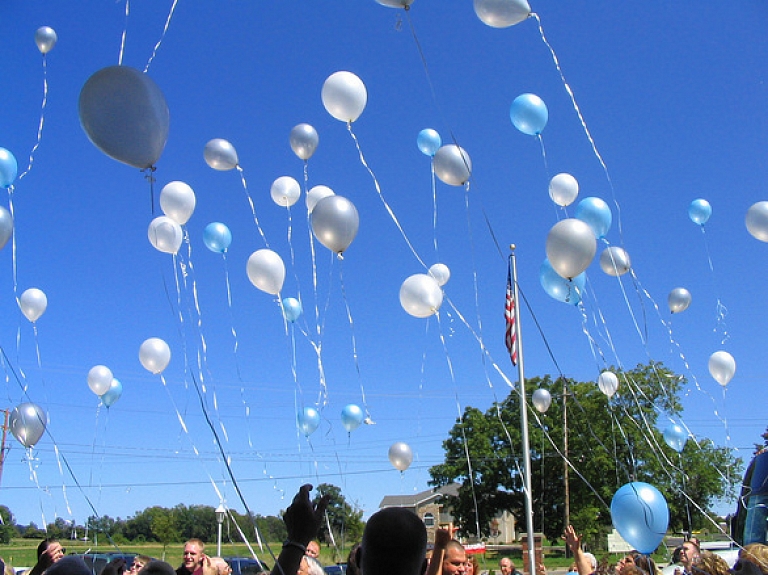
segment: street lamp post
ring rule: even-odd
[[[221,502],[215,511],[216,517],[218,523],[217,546],[217,556],[221,557],[222,526],[224,519],[226,515],[226,509]]]

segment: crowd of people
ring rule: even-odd
[[[353,547],[347,560],[347,575],[481,575],[475,555],[468,555],[463,545],[444,530],[438,530],[432,548],[428,553],[426,527],[419,517],[409,510],[398,508],[385,508],[372,515],[365,526],[362,541]],[[288,535],[270,575],[326,575],[319,560],[320,548],[316,538],[329,499],[323,496],[315,505],[309,499],[310,485],[303,485],[283,516]],[[674,551],[673,560],[679,565],[673,575],[768,575],[768,545],[753,542],[741,548],[738,560],[732,568],[720,555],[701,549],[698,540],[690,539]],[[182,564],[176,570],[168,563],[142,555],[135,556],[131,565],[127,565],[124,559],[116,559],[106,565],[100,575],[231,575],[232,569],[223,558],[206,555],[204,541],[190,538],[184,545]],[[584,550],[580,538],[572,526],[567,526],[562,536],[574,559],[567,575],[663,575],[650,556],[635,552],[625,555],[613,566],[606,560],[599,562],[594,555]],[[65,550],[56,539],[45,539],[37,548],[37,564],[22,575],[95,575],[80,556],[65,556]],[[499,561],[499,575],[521,575],[511,558],[505,557]],[[536,575],[547,575],[547,567],[539,562]],[[16,575],[11,567],[3,563],[4,575]]]

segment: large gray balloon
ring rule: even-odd
[[[291,130],[289,140],[290,145],[294,153],[302,160],[307,160],[313,155],[317,148],[319,143],[319,136],[314,127],[305,123],[303,123],[296,126]]]
[[[231,170],[237,167],[239,162],[236,150],[232,144],[224,139],[217,138],[208,141],[204,149],[204,158],[207,164],[212,168],[219,171],[226,171]]]
[[[581,220],[574,218],[569,218],[560,221],[551,228],[546,241],[546,251],[547,257],[554,270],[562,277],[570,280],[586,270],[596,254],[596,239],[591,227]]]
[[[91,142],[105,154],[123,163],[142,169],[154,166],[162,153],[168,137],[170,116],[165,99],[157,84],[146,74],[128,66],[111,66],[97,71],[86,82],[81,91],[79,99],[79,115],[81,124]]]
[[[355,238],[359,227],[359,215],[354,205],[350,200],[338,195],[331,195],[318,201],[311,213],[311,222],[313,233],[322,244],[333,252],[340,254],[346,250]]]
[[[13,410],[10,415],[9,422],[10,429],[15,438],[25,447],[29,448],[34,446],[42,436],[45,431],[47,423],[47,417],[44,411],[38,406],[32,403],[22,403]]]
[[[13,234],[13,218],[8,210],[1,206],[0,207],[0,250],[4,247]]]
[[[433,160],[433,165],[436,176],[446,184],[454,186],[462,186],[468,181],[471,175],[472,165],[470,158],[466,151],[462,148],[454,144],[448,144],[439,148],[435,154]]]

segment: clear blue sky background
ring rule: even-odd
[[[249,507],[260,514],[278,513],[302,482],[331,482],[370,515],[384,495],[426,490],[429,467],[442,460],[441,444],[457,416],[457,405],[485,408],[509,390],[456,312],[444,304],[439,321],[410,318],[399,305],[398,290],[405,277],[422,271],[382,204],[344,124],[327,115],[319,96],[323,81],[336,70],[352,70],[368,87],[368,106],[353,128],[382,192],[425,262],[444,261],[453,273],[445,292],[511,380],[516,378],[502,341],[507,244],[517,243],[521,283],[563,374],[594,381],[606,363],[631,367],[652,358],[689,377],[683,419],[698,437],[737,447],[745,458],[766,427],[766,245],[749,236],[743,221],[749,205],[766,197],[767,8],[764,3],[644,2],[539,2],[533,4],[609,171],[611,186],[588,140],[533,18],[505,30],[492,29],[476,18],[470,0],[417,0],[409,11],[418,46],[405,13],[367,0],[254,2],[226,0],[217,2],[180,2],[149,73],[165,93],[171,115],[170,137],[157,166],[156,195],[168,181],[184,180],[197,192],[197,210],[188,224],[193,270],[184,302],[195,286],[207,351],[203,356],[207,403]],[[195,311],[179,324],[172,256],[154,251],[146,237],[152,213],[148,186],[139,171],[109,159],[89,142],[79,124],[76,99],[92,73],[117,62],[126,21],[124,2],[11,1],[0,4],[0,57],[3,73],[0,144],[14,153],[23,171],[35,142],[43,92],[43,60],[32,39],[38,26],[53,26],[60,40],[47,59],[48,101],[42,140],[31,171],[15,188],[17,293],[34,286],[46,292],[50,307],[38,322],[39,370],[34,332],[14,302],[12,245],[0,252],[0,342],[16,373],[24,372],[29,396],[50,414],[49,432],[34,449],[34,481],[23,448],[12,440],[2,478],[0,497],[24,524],[60,516],[82,522],[92,513],[84,493],[102,515],[126,517],[150,505],[219,504],[212,480],[233,508],[241,509],[204,420],[185,363],[197,375]],[[315,126],[321,143],[308,165],[308,185],[324,184],[352,200],[360,213],[360,232],[341,264],[317,244],[319,299],[327,305],[322,357],[329,390],[321,427],[308,441],[296,434],[295,405],[313,405],[319,393],[316,356],[304,336],[287,334],[275,298],[253,288],[244,272],[249,253],[263,246],[237,173],[214,171],[203,162],[203,147],[210,138],[226,138],[236,147],[264,232],[290,268],[282,295],[313,301],[309,244],[303,198],[290,213],[295,266],[290,264],[287,212],[269,199],[272,180],[288,174],[303,182],[303,165],[288,146],[289,131],[301,121]],[[640,288],[625,278],[626,297],[648,345],[642,343],[617,280],[590,266],[585,328],[602,353],[591,351],[580,310],[549,298],[538,283],[548,229],[563,215],[547,196],[549,177],[569,171],[581,182],[580,198],[599,195],[612,206],[614,223],[607,240],[629,251]],[[438,223],[434,230],[430,160],[416,148],[417,133],[435,127],[448,142],[452,132],[475,166],[470,191],[437,183]],[[162,32],[171,2],[136,0],[130,3],[123,63],[143,70]],[[543,135],[546,160],[536,139],[518,132],[508,119],[511,101],[525,91],[542,96],[551,116]],[[173,404],[160,381],[138,363],[139,344],[152,335],[167,340],[174,355],[165,376]],[[527,376],[558,373],[527,310],[522,313]],[[95,364],[108,364],[125,389],[108,414],[86,384],[87,371]],[[235,235],[226,264],[202,244],[202,229],[211,221],[224,221]],[[726,395],[707,372],[708,355],[720,348],[733,353],[738,369]],[[361,402],[363,388],[375,426],[363,426],[348,437],[338,418],[343,405]],[[387,461],[387,449],[394,441],[407,441],[416,457],[402,477]],[[666,307],[667,293],[680,285],[693,292],[692,308],[672,319]],[[687,217],[688,204],[701,196],[714,207],[704,235]],[[4,365],[3,408],[26,400],[8,365]],[[58,466],[52,436],[81,486]],[[729,310],[724,325],[717,322],[717,298]],[[228,308],[225,268],[230,276],[232,307]],[[503,251],[500,255],[490,235],[485,215]],[[181,431],[174,402],[190,430]],[[674,344],[661,320],[671,321]],[[181,333],[188,333],[186,362]]]

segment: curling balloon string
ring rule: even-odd
[[[539,133],[534,136],[540,145],[546,179],[547,182],[549,182],[551,178],[550,175],[550,171],[548,165],[548,161],[545,147],[542,135]]]
[[[261,236],[266,248],[269,248],[269,242],[268,242],[265,234],[260,225],[256,211],[253,199],[248,189],[246,180],[243,168],[239,164],[236,168],[240,176],[242,185],[248,201],[252,214],[253,219],[258,231]]]
[[[716,324],[713,330],[716,334],[719,330],[722,334],[721,345],[724,345],[729,338],[730,340],[730,335],[727,330],[727,326],[725,319],[727,312],[727,307],[723,304],[719,295],[718,283],[713,264],[709,248],[704,224],[701,224],[700,226],[708,263],[715,291],[716,303]]]
[[[39,147],[41,142],[44,125],[48,94],[47,69],[47,57],[45,53],[42,56],[43,82],[43,93],[40,117],[38,126],[36,142],[29,154],[28,165],[25,171],[18,176],[17,181],[21,181],[31,170],[34,162],[35,153]]]
[[[130,0],[125,0],[125,19],[124,28],[122,32],[121,40],[118,59],[118,65],[122,66],[123,57],[125,48],[127,32],[129,16],[130,14]]]
[[[390,217],[396,226],[411,252],[420,264],[426,269],[428,268],[417,252],[400,223],[394,212],[384,197],[379,183],[373,171],[368,164],[365,158],[358,139],[352,129],[352,123],[348,121],[347,126],[348,131],[354,142],[357,149],[360,161],[363,166],[368,172],[373,181],[375,189],[381,201]]]
[[[147,73],[151,64],[156,56],[161,44],[162,43],[169,28],[171,20],[177,5],[178,0],[173,0],[173,2],[168,15],[160,38],[157,42],[154,47],[151,55],[144,69],[144,73]]]

